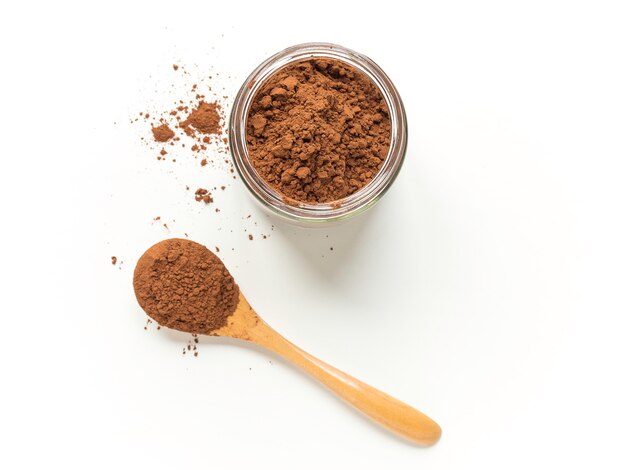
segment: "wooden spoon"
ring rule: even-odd
[[[138,261],[133,278],[133,283],[137,300],[149,316],[162,325],[183,331],[235,338],[257,344],[271,350],[300,367],[354,407],[390,430],[417,444],[432,445],[440,438],[441,428],[424,414],[330,366],[310,355],[289,342],[266,324],[250,306],[221,260],[206,247],[188,239],[170,239],[161,241],[147,250]]]
[[[285,339],[262,320],[240,292],[238,306],[224,327],[209,333],[213,336],[231,337],[254,343],[274,352],[301,368],[355,408],[389,430],[418,445],[427,446],[437,442],[441,434],[441,429],[438,424],[421,412],[398,400],[344,373],[312,356]]]

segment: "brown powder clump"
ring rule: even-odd
[[[213,198],[210,192],[206,189],[202,188],[198,188],[195,192],[195,200],[198,202],[202,201],[206,204],[213,202]]]
[[[174,132],[171,129],[167,124],[163,124],[156,127],[152,127],[152,131],[154,138],[157,142],[166,142],[175,136]]]
[[[254,97],[246,123],[247,144],[251,162],[256,170],[265,181],[288,200],[313,204],[332,202],[349,196],[368,184],[379,171],[388,153],[391,136],[391,126],[387,104],[379,89],[369,78],[346,63],[332,59],[311,59],[289,65],[272,75]]]
[[[220,122],[221,121],[220,112],[221,108],[218,103],[209,103],[202,101],[200,101],[197,106],[184,121],[180,122],[179,126],[184,130],[186,134],[191,136],[195,135],[195,130],[203,134],[219,134],[222,129]]]
[[[208,334],[226,325],[228,317],[234,312],[238,303],[239,289],[233,278],[219,258],[204,246],[189,240],[179,239],[169,239],[158,243],[147,250],[139,260],[135,269],[133,283],[137,300],[146,313],[160,325],[186,332],[198,334]]]

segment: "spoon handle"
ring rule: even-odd
[[[341,398],[376,422],[395,433],[418,445],[427,446],[437,442],[441,434],[441,429],[438,424],[421,412],[327,364],[304,351],[284,338],[259,318],[258,323],[248,331],[248,340],[264,347],[278,354],[299,367],[323,384]]]

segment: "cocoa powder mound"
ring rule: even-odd
[[[152,127],[152,131],[154,138],[157,142],[167,142],[176,135],[174,133],[171,129],[167,124],[162,124],[156,127]]]
[[[315,204],[336,201],[354,193],[371,181],[380,169],[388,153],[391,136],[391,124],[387,105],[378,87],[364,74],[344,62],[332,59],[311,59],[288,65],[271,76],[253,98],[246,125],[248,151],[252,165],[262,178],[287,200]]]
[[[146,313],[160,325],[186,332],[198,334],[208,334],[226,325],[228,317],[235,311],[239,297],[239,289],[233,278],[219,258],[204,246],[189,240],[175,238],[162,241],[148,249],[139,260],[134,272],[133,284],[137,300]]]
[[[220,114],[221,109],[218,103],[208,103],[204,101],[200,101],[197,106],[184,121],[180,122],[179,126],[189,135],[191,136],[195,135],[195,131],[205,134],[213,134],[217,135],[221,132],[222,128],[220,124],[221,119]]]

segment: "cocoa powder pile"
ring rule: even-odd
[[[195,131],[198,131],[203,134],[209,134],[218,135],[223,130],[220,123],[221,119],[220,113],[222,108],[216,103],[208,103],[204,101],[200,101],[197,106],[184,121],[180,122],[179,126],[184,130],[186,134],[191,136],[195,135]]]
[[[167,124],[162,124],[156,127],[152,127],[152,131],[155,141],[160,142],[167,142],[176,135],[174,133]]]
[[[391,135],[391,126],[387,104],[376,85],[365,75],[344,62],[333,59],[312,59],[288,65],[271,76],[254,97],[248,116],[246,127],[248,151],[252,165],[262,178],[286,199],[312,204],[332,202],[349,196],[368,184],[379,171],[388,153]]]
[[[139,260],[134,271],[133,285],[138,302],[145,312],[160,325],[186,332],[197,334],[208,334],[226,325],[228,317],[235,311],[239,297],[239,289],[233,278],[219,258],[204,246],[189,240],[175,238],[162,241],[148,249]]]

